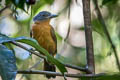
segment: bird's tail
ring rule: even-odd
[[[44,62],[44,69],[45,71],[49,71],[56,72],[56,70],[55,65],[48,63],[45,59]],[[46,76],[48,79],[53,78],[57,77],[56,76],[50,75],[46,75]]]

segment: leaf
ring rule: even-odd
[[[15,52],[12,45],[8,43],[4,43],[5,46],[9,49],[13,51],[14,54]]]
[[[55,34],[57,38],[57,40],[62,41],[62,39],[63,39],[61,35],[59,35],[56,31]]]
[[[118,0],[103,0],[102,3],[102,5],[105,5],[109,3],[115,4]]]
[[[63,56],[59,54],[56,54],[55,58],[61,62],[63,63],[67,63],[67,64],[72,62],[72,60]]]
[[[99,34],[103,37],[105,38],[106,37],[104,33],[104,30],[102,26],[97,19],[96,19],[92,21],[92,26],[93,30]]]
[[[55,1],[53,0],[44,0],[47,2],[45,3],[51,4]]]
[[[120,80],[120,73],[113,73],[109,74],[111,73],[107,73],[102,76],[97,77],[96,80]]]
[[[33,16],[40,12],[40,11],[44,6],[46,4],[45,0],[39,0],[41,1],[37,1],[35,5],[32,5],[32,14]]]
[[[48,52],[49,51],[47,51],[39,45],[38,45],[37,41],[31,38],[25,37],[11,38],[8,37],[2,34],[0,36],[0,43],[4,43],[8,42],[15,41],[21,42],[29,45],[33,47],[38,51],[43,53],[47,58],[48,61],[56,65],[63,75],[65,72],[67,72],[67,71],[64,65],[59,61],[51,56]]]
[[[38,45],[34,39],[25,37],[26,38],[24,38],[20,40],[16,40],[19,42],[25,43],[32,46],[33,47],[38,51],[43,53],[47,58],[48,61],[56,65],[62,74],[64,74],[66,71],[67,73],[67,71],[64,65],[59,61],[51,56],[48,52],[49,51],[47,51],[39,45]]]
[[[25,7],[26,0],[11,0],[12,2],[16,7],[21,9],[26,12]]]
[[[17,40],[22,39],[22,37],[16,38],[9,38],[9,37],[5,35],[0,33],[0,44],[3,43],[7,43],[8,42]]]
[[[84,26],[83,26],[78,29],[80,30],[85,30]]]
[[[2,80],[15,80],[16,75],[17,71],[16,62],[15,56],[12,51],[5,47],[4,45],[0,44],[0,74],[2,78]]]
[[[101,73],[96,76],[85,76],[81,77],[81,80],[120,80],[120,73]]]
[[[6,5],[8,5],[12,2],[10,0],[5,0]]]

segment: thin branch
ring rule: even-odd
[[[116,61],[117,66],[119,71],[120,71],[120,65],[119,60],[116,49],[115,45],[113,43],[109,33],[107,29],[107,27],[104,20],[101,12],[99,8],[97,0],[93,0],[95,6],[95,10],[99,21],[101,23],[105,33],[110,44],[114,52],[114,54]]]
[[[18,74],[45,74],[57,76],[62,76],[63,78],[63,74],[56,72],[45,71],[35,70],[24,70],[26,71],[22,70],[17,71]],[[95,78],[99,76],[104,76],[104,73],[96,74],[75,74],[65,73],[66,78],[67,77],[78,78]]]
[[[67,11],[68,8],[71,2],[71,0],[67,0],[67,4],[66,5],[63,9],[59,11],[58,15],[59,15],[65,11]]]
[[[65,39],[63,40],[66,41],[67,41],[69,36],[70,30],[70,25],[71,27],[70,22],[70,17],[71,13],[70,15],[71,9],[71,0],[70,0],[68,10],[68,16],[69,22],[68,31]]]
[[[27,70],[30,70],[37,67],[40,63],[41,62],[44,60],[40,60],[37,62]]]
[[[32,70],[30,69],[34,68],[38,66],[39,63],[40,65],[41,60],[39,60],[39,61],[34,64],[34,65],[27,69],[28,70]],[[19,80],[22,80],[25,75],[26,74],[22,74],[22,75]]]
[[[22,45],[16,42],[12,41],[11,43],[23,49],[24,49],[29,52],[43,59],[45,59],[45,57],[41,55],[40,55],[36,52],[32,51],[34,50],[29,49]],[[78,70],[85,72],[88,70],[85,68],[79,67],[74,65],[68,64],[62,64],[65,66],[69,68],[75,69]]]
[[[94,58],[93,45],[92,33],[91,22],[91,15],[90,4],[90,0],[82,0],[83,6],[84,22],[85,31],[86,43],[86,52],[87,62],[88,72],[86,73],[91,74],[93,73],[94,75],[95,71],[95,65]]]
[[[11,41],[11,43],[19,47],[20,47],[25,50],[31,53],[32,54],[33,54],[41,58],[45,59],[45,56],[41,55],[40,55],[36,52],[30,49],[29,49],[22,45],[14,41]]]
[[[7,6],[5,7],[0,10],[0,14],[6,9],[10,6]]]
[[[75,65],[68,64],[64,64],[65,67],[66,65],[66,67],[78,70],[85,72],[87,72],[87,68],[80,67]]]
[[[71,5],[71,0],[69,0],[68,3],[68,14],[69,24],[68,22],[69,26],[68,24],[68,30],[65,38],[64,38],[62,43],[63,45],[62,50],[61,48],[60,53],[61,53],[65,52],[63,51],[66,50],[67,46],[66,43],[68,43],[68,40],[70,32],[71,27],[70,22],[70,17]]]

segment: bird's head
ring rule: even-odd
[[[38,21],[47,20],[58,16],[59,15],[51,14],[52,13],[45,11],[41,11],[43,12],[38,13],[33,19],[34,22]]]

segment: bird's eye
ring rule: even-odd
[[[46,16],[44,13],[42,16]]]

